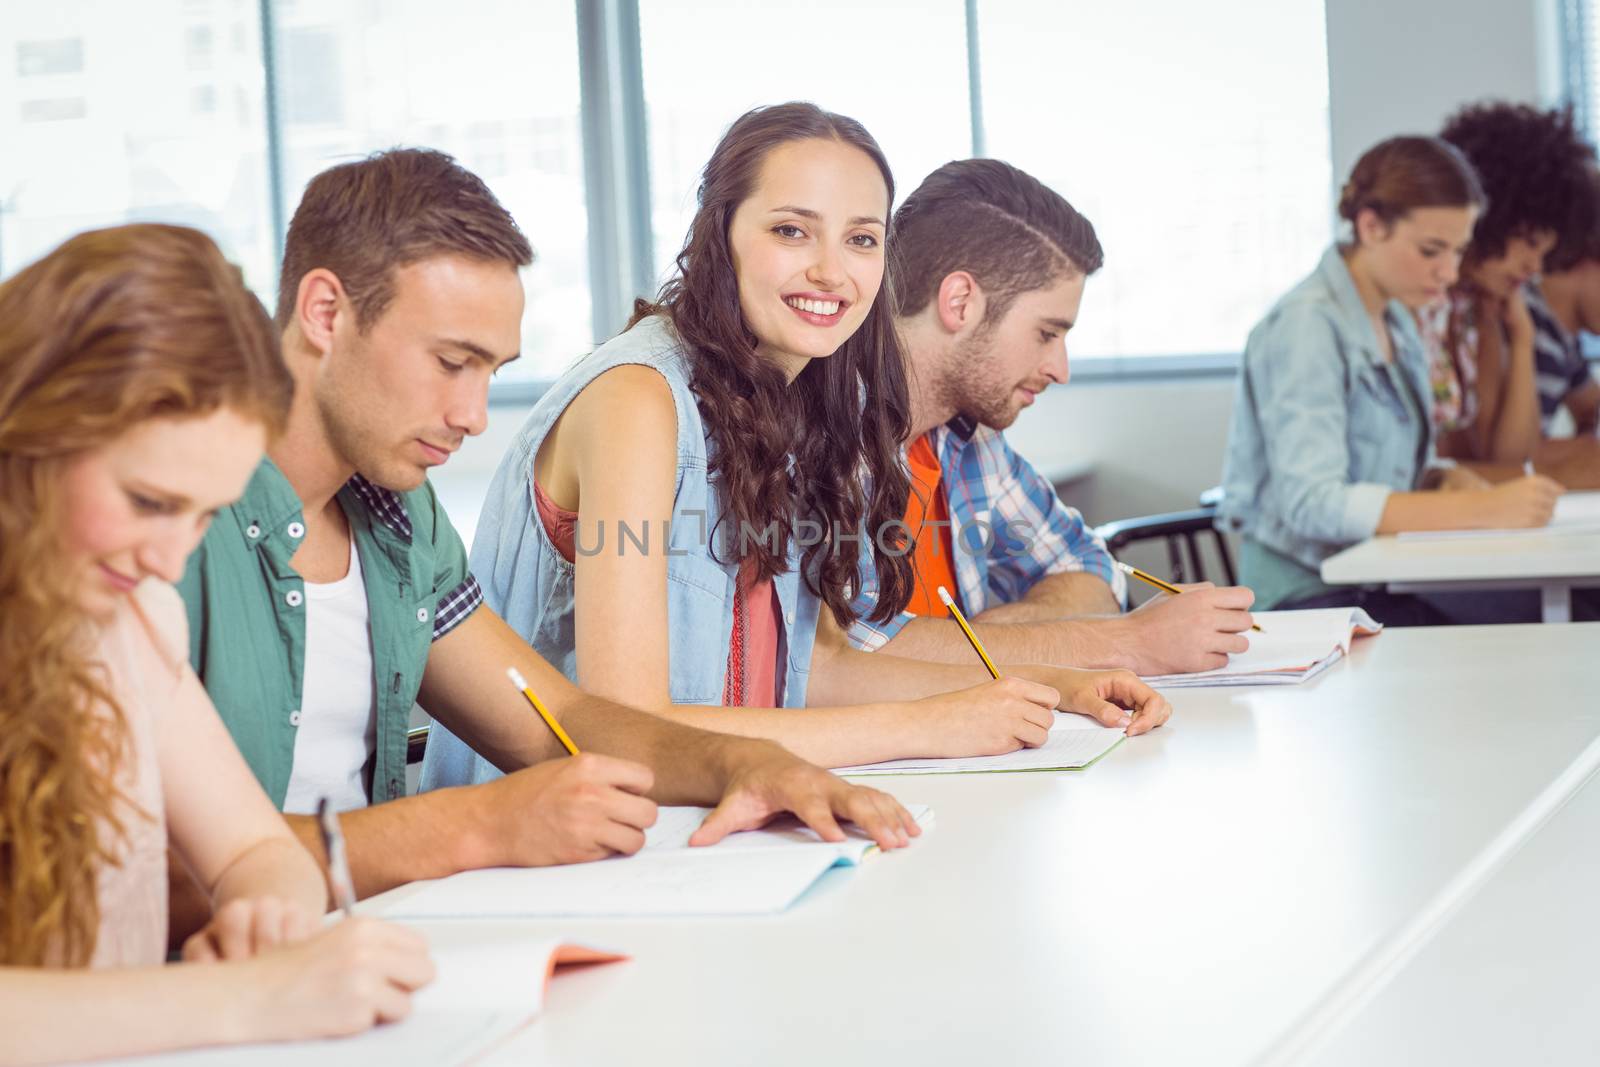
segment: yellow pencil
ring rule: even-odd
[[[993,678],[999,679],[1000,675],[996,667],[946,588],[941,585],[937,590],[940,599],[944,603]]]
[[[1153,586],[1162,591],[1172,595],[1182,594],[1182,590],[1163,580],[1118,560],[1115,565],[1126,574]],[[1263,632],[1258,625],[1252,624],[1251,629],[1256,632]]]
[[[508,669],[507,674],[511,681],[522,693],[570,755],[576,756],[580,751],[559,723],[543,704],[517,669],[513,667]]]

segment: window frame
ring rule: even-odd
[[[577,14],[585,190],[590,207],[588,242],[593,334],[598,339],[613,335],[626,321],[635,295],[648,294],[654,286],[647,127],[638,0],[574,0]],[[289,213],[283,201],[285,157],[275,0],[258,0],[265,82],[266,161],[273,237],[272,274],[279,272]],[[1074,375],[1081,381],[1165,381],[1201,377],[1229,377],[1238,373],[1239,352],[1184,355],[1085,356],[1074,359]],[[961,0],[965,16],[970,142],[973,156],[986,154],[981,71],[979,0]],[[549,382],[494,382],[488,399],[493,406],[525,406],[537,400]],[[1578,18],[1586,18],[1589,0],[1558,0]],[[1578,73],[1587,76],[1581,60]]]

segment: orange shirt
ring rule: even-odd
[[[923,434],[912,444],[907,454],[912,486],[904,521],[916,541],[913,559],[915,578],[913,597],[905,610],[916,615],[946,616],[947,612],[936,591],[942,584],[959,603],[960,595],[954,575],[948,501],[942,486],[942,469],[928,434]],[[924,522],[942,522],[944,526],[928,527],[924,535]]]

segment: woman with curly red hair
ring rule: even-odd
[[[876,142],[857,122],[806,103],[755,109],[732,123],[705,168],[696,214],[673,276],[655,304],[641,302],[631,327],[583,359],[542,397],[499,467],[474,540],[472,566],[491,605],[541,653],[588,691],[710,729],[777,740],[807,760],[835,767],[899,757],[992,754],[1044,743],[1056,706],[1126,725],[1129,713],[1099,693],[1149,711],[1139,730],[1164,720],[1166,703],[1130,674],[1040,667],[992,682],[981,666],[938,665],[855,651],[845,639],[863,546],[869,546],[880,584],[879,617],[896,615],[913,591],[902,514],[910,486],[900,453],[909,419],[905,372],[891,317],[892,174]],[[425,762],[424,787],[485,779],[496,771],[453,738],[434,736]]]
[[[265,312],[209,238],[188,228],[140,224],[79,235],[0,286],[0,680],[0,1034],[0,1063],[37,1063],[213,1044],[345,1034],[406,1013],[409,991],[432,977],[426,946],[411,932],[362,920],[317,934],[326,898],[320,872],[259,788],[188,665],[184,610],[172,585],[215,510],[237,497],[286,414],[291,386]],[[169,843],[211,893],[216,915],[183,949],[189,965],[163,966],[167,948],[167,857]],[[94,1004],[94,1025],[81,1025],[86,1004]]]

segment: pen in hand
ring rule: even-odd
[[[353,882],[348,863],[347,851],[337,815],[326,796],[319,801],[317,812],[318,823],[327,859],[327,875],[335,904],[346,918],[351,915],[356,902]]]

